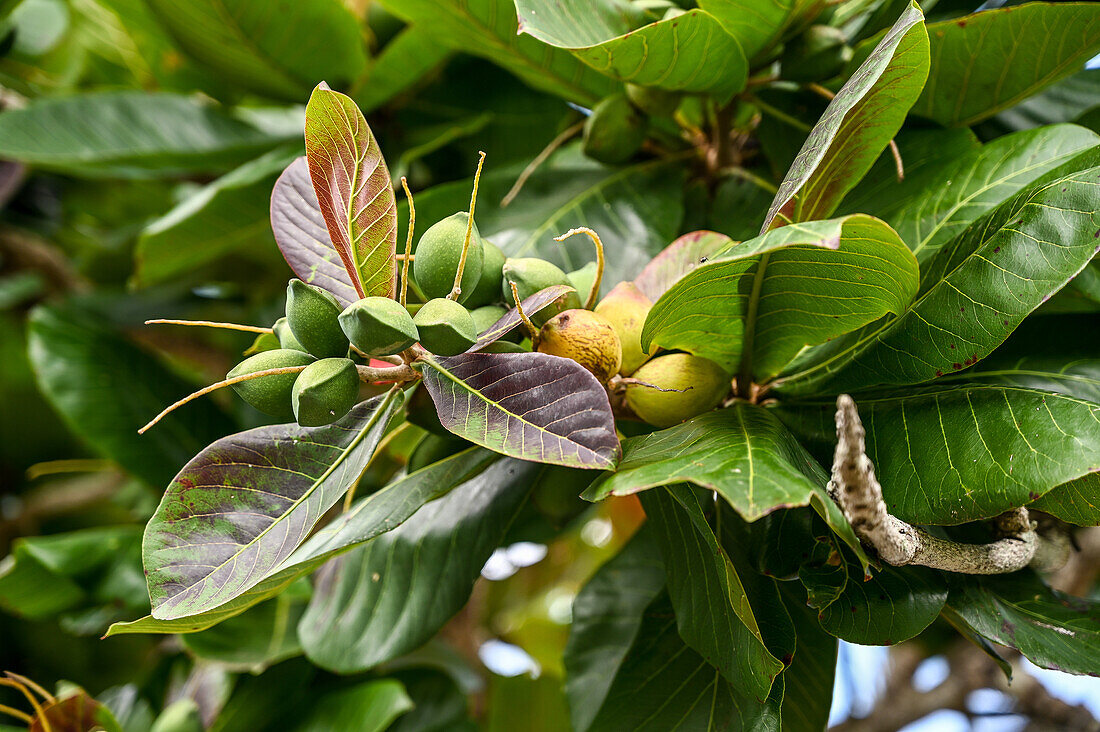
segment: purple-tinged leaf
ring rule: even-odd
[[[397,226],[395,201],[390,174],[379,147],[362,113],[350,98],[330,89],[322,82],[313,92],[306,109],[305,138],[306,155],[311,179],[330,237],[360,296],[393,296],[396,284],[395,258]]]
[[[618,463],[621,450],[607,393],[593,375],[573,360],[540,353],[510,354],[467,353],[451,357],[428,357],[417,363],[443,426],[454,434],[495,451],[516,458],[588,469],[611,469]]]
[[[683,276],[705,262],[703,258],[712,255],[734,243],[728,236],[712,231],[701,230],[688,233],[679,237],[649,262],[634,280],[634,284],[652,301],[656,302],[665,292]]]
[[[496,322],[479,335],[477,342],[467,352],[475,352],[500,339],[520,324],[521,320],[517,308],[512,308]],[[530,317],[547,307],[564,295],[570,292],[575,292],[575,288],[565,285],[556,285],[543,289],[523,300],[521,304],[526,315]]]
[[[356,406],[346,417],[329,426],[308,429],[291,424],[261,427],[217,440],[193,458],[173,480],[145,531],[143,557],[154,618],[168,620],[190,616],[218,607],[252,588],[283,562],[304,541],[318,520],[358,478],[368,463],[403,397],[395,390]]]
[[[304,156],[297,159],[286,168],[275,184],[271,198],[271,224],[276,242],[284,258],[297,277],[303,281],[326,289],[345,305],[360,298],[351,278],[331,240],[310,177],[307,161]]]

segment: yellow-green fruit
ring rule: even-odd
[[[422,235],[415,251],[415,258],[412,264],[412,275],[418,287],[427,298],[445,298],[452,291],[462,253],[469,216],[467,212],[458,212],[434,224]],[[471,238],[460,286],[459,302],[465,302],[475,293],[481,275],[484,259],[482,240],[475,223],[472,229]]]
[[[543,353],[569,358],[576,361],[590,371],[603,383],[619,370],[621,363],[621,344],[613,326],[606,318],[594,312],[582,309],[573,309],[562,312],[549,320],[541,327],[538,350]]]
[[[717,364],[707,359],[682,353],[675,353],[657,357],[644,364],[631,377],[642,383],[629,383],[626,388],[625,401],[634,413],[645,422],[658,427],[669,427],[710,410],[717,406],[729,392],[731,385],[730,376]]]
[[[831,26],[818,24],[811,26],[799,36],[788,44],[781,61],[781,72],[784,79],[806,82],[827,80],[838,74],[852,57],[852,48],[846,44],[846,37],[840,29]]]
[[[640,336],[652,303],[632,282],[622,282],[615,286],[595,307],[595,312],[601,315],[609,321],[618,335],[622,346],[622,362],[619,373],[627,377],[648,360],[649,356],[641,347]]]
[[[470,313],[461,305],[454,301],[443,298],[437,298],[429,301],[420,308],[414,318],[420,337],[420,343],[433,354],[448,356],[464,352],[476,342],[478,334]]]
[[[631,84],[627,84],[625,90],[628,98],[633,105],[643,112],[653,117],[672,116],[676,110],[682,98],[681,92]]]
[[[521,301],[546,288],[557,285],[571,286],[567,275],[554,264],[538,258],[509,258],[504,265],[502,290],[505,301],[510,307],[514,307],[515,303],[509,283],[514,281]],[[555,315],[565,310],[581,307],[581,302],[577,292],[570,292],[561,297],[554,303],[533,315],[529,314],[534,324],[540,326]]]
[[[232,388],[243,400],[258,410],[272,416],[285,419],[293,417],[291,394],[298,372],[285,373],[251,379],[233,384]],[[305,352],[292,349],[277,349],[259,353],[242,361],[227,374],[227,379],[243,375],[272,369],[297,366],[307,366],[316,360]]]
[[[299,425],[309,427],[327,425],[346,415],[358,400],[359,380],[355,363],[346,358],[328,358],[314,362],[299,374],[292,387],[292,403],[294,415]]]
[[[287,289],[286,314],[288,326],[295,339],[302,345],[307,352],[319,358],[346,356],[348,349],[348,341],[340,327],[338,318],[343,308],[332,294],[318,287],[307,284],[298,279],[291,279]]]
[[[399,302],[387,297],[371,296],[352,303],[339,315],[339,323],[345,335],[356,349],[369,356],[382,356],[398,354],[411,346],[419,340],[419,335],[412,316]]]
[[[587,302],[588,297],[597,275],[598,267],[596,262],[589,262],[581,268],[567,273],[567,278],[570,284],[576,289],[578,298],[582,303]]]
[[[273,324],[273,335],[278,339],[279,347],[306,352],[306,348],[297,340],[291,331],[286,317],[281,317]]]
[[[645,116],[632,105],[625,94],[614,94],[603,99],[594,107],[584,126],[582,148],[586,155],[598,161],[609,164],[618,164],[627,161],[640,149],[646,138],[647,123]]]
[[[502,279],[503,275],[502,269],[506,259],[504,253],[496,246],[487,240],[483,240],[483,262],[480,277],[476,286],[468,298],[461,301],[469,308],[476,308],[500,301]]]
[[[498,305],[486,305],[472,310],[471,314],[476,330],[479,335],[484,332],[507,314],[507,310],[503,307]]]

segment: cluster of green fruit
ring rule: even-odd
[[[582,149],[588,157],[607,164],[621,164],[634,156],[646,141],[650,117],[669,117],[673,115],[683,95],[679,92],[627,84],[624,92],[607,96],[594,106],[584,124]]]

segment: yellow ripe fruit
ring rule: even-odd
[[[627,384],[625,399],[628,406],[645,422],[658,427],[670,427],[712,409],[720,404],[731,389],[731,378],[719,365],[707,359],[683,353],[675,353],[657,357],[646,363],[635,372],[632,378],[640,382]]]
[[[620,341],[611,323],[602,316],[584,309],[570,309],[558,314],[546,322],[541,328],[538,350],[543,353],[569,358],[578,362],[604,383],[620,369],[622,355]]]
[[[622,348],[622,361],[619,373],[625,376],[629,376],[649,359],[649,355],[642,350],[640,336],[652,303],[633,282],[622,282],[615,286],[595,307],[595,312],[608,320],[614,328],[620,340]]]

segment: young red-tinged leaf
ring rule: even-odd
[[[511,308],[504,316],[479,335],[477,342],[468,350],[471,352],[478,351],[506,335],[519,325],[521,321],[518,308]],[[559,298],[575,290],[571,287],[564,285],[556,285],[544,289],[524,299],[521,304],[525,315],[530,317],[549,306]]]
[[[396,282],[395,260],[397,227],[395,198],[389,172],[379,147],[362,113],[350,98],[330,89],[322,82],[314,91],[306,108],[305,145],[310,176],[330,238],[360,296],[394,296]]]
[[[428,357],[414,365],[422,372],[425,385],[434,402],[442,425],[451,432],[482,446],[512,457],[579,468],[610,469],[618,462],[621,451],[606,390],[589,371],[573,360],[540,353],[508,354],[467,353],[451,357]]]
[[[695,231],[680,236],[647,264],[634,280],[635,285],[654,303],[682,277],[705,262],[710,256],[736,243],[726,235],[711,231]]]

